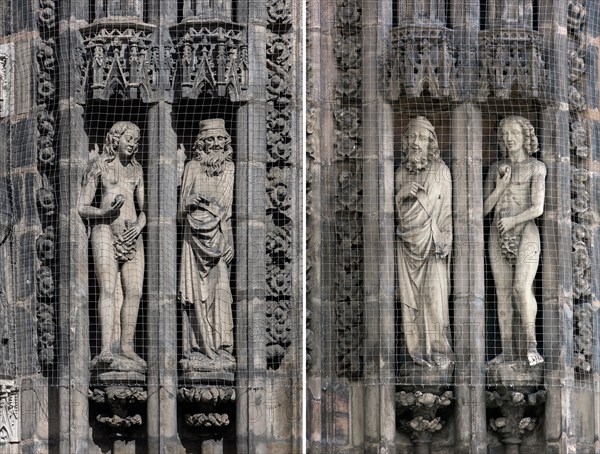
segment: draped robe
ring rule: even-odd
[[[183,352],[188,355],[194,352],[200,352],[213,360],[221,349],[231,354],[233,349],[232,295],[229,280],[229,270],[222,256],[233,247],[230,222],[232,211],[234,175],[234,163],[228,162],[224,163],[222,173],[215,176],[207,175],[198,161],[190,161],[185,167],[181,192],[180,214],[184,219],[184,229],[180,281],[180,299],[184,307],[183,320]],[[206,200],[190,210],[186,211],[190,198],[199,194]]]
[[[436,257],[436,252],[446,244],[449,253],[452,241],[452,221],[451,214],[452,186],[449,169],[442,161],[431,162],[430,167],[412,174],[402,166],[396,173],[396,192],[404,185],[410,185],[415,182],[423,186],[425,191],[419,190],[416,197],[409,197],[402,199],[397,195],[396,200],[397,227],[396,234],[396,242],[398,269],[398,292],[402,311],[402,323],[406,348],[411,358],[431,362],[434,354],[451,357],[448,305],[449,287],[449,255],[442,258]]]

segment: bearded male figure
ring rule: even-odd
[[[448,306],[449,286],[449,256],[452,244],[452,220],[451,215],[452,185],[449,170],[440,157],[437,139],[433,125],[424,117],[418,117],[410,121],[402,140],[402,163],[395,175],[396,194],[395,199],[397,219],[396,241],[399,282],[398,286],[405,343],[408,354],[414,363],[421,366],[447,369],[452,363],[453,354],[450,344],[450,336]]]
[[[200,132],[195,142],[192,160],[185,165],[179,209],[180,218],[184,221],[184,230],[180,280],[180,299],[183,306],[183,368],[189,371],[207,371],[230,370],[234,368],[233,345],[232,295],[230,287],[228,265],[233,257],[233,238],[231,224],[234,177],[234,166],[232,158],[231,136],[226,132],[223,119],[211,119],[200,122]]]

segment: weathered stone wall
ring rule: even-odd
[[[309,176],[308,258],[309,364],[307,389],[308,437],[311,452],[327,450],[381,452],[593,452],[596,447],[597,393],[596,359],[597,347],[597,312],[595,308],[597,219],[595,149],[597,97],[597,6],[594,2],[374,1],[308,2],[308,90],[307,157]],[[451,170],[453,237],[450,274],[451,291],[449,299],[454,371],[431,379],[433,371],[410,369],[398,288],[409,283],[398,279],[396,195],[402,187],[394,187],[394,173],[403,166],[402,140],[406,129],[417,116],[425,116],[435,131],[441,158]],[[536,302],[535,339],[543,366],[530,348],[522,366],[505,361],[489,362],[504,350],[499,328],[498,302],[489,249],[494,216],[484,216],[486,176],[500,156],[499,120],[512,114],[532,123],[541,149],[536,158],[546,168],[543,214],[534,222],[541,236],[541,259],[532,284]]]
[[[301,98],[301,6],[289,1],[253,2],[141,1],[4,1],[0,7],[0,155],[0,225],[10,236],[1,238],[1,334],[0,452],[59,452],[296,452],[300,447],[301,341]],[[232,140],[234,166],[232,221],[233,258],[227,272],[231,274],[234,371],[217,365],[215,371],[189,371],[183,346],[183,307],[178,298],[183,229],[177,215],[183,166],[192,156],[202,120],[221,118]],[[145,188],[134,196],[138,215],[143,212],[143,292],[135,324],[134,353],[101,350],[101,335],[109,330],[117,337],[132,329],[126,324],[115,331],[100,319],[105,312],[98,299],[107,274],[96,267],[94,229],[102,220],[88,221],[104,194],[100,189],[90,202],[82,203],[82,195],[110,128],[120,120],[136,124],[141,130],[137,159]],[[123,274],[125,305],[128,301],[127,274]]]

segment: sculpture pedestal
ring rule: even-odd
[[[489,387],[504,387],[516,391],[525,392],[525,393],[534,391],[543,384],[543,376],[544,364],[541,363],[531,367],[526,361],[506,361],[508,362],[488,363],[487,368],[487,382]]]
[[[101,385],[121,385],[119,384],[127,385],[144,384],[146,381],[146,376],[147,366],[145,362],[137,361],[115,354],[111,361],[105,361],[98,357],[94,358],[90,364],[91,382]]]
[[[200,353],[192,353],[184,355],[184,357],[179,363],[182,370],[182,381],[185,385],[200,384],[232,383],[234,380],[234,374],[236,366],[235,359],[230,355],[225,358],[219,355],[211,359]]]
[[[487,394],[487,407],[492,413],[488,414],[491,429],[499,435],[507,453],[516,452],[525,435],[531,432],[536,428],[541,417],[543,406],[546,399],[546,390],[540,389],[543,384],[543,363],[532,366],[525,361],[506,361],[487,364],[487,379],[489,390]]]
[[[428,367],[411,362],[400,365],[398,372],[398,390],[414,392],[416,390],[429,393],[440,393],[450,388],[452,384],[452,378],[454,370],[454,364],[450,363],[447,367]]]

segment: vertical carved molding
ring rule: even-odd
[[[38,265],[36,283],[36,302],[38,361],[43,372],[48,373],[55,360],[55,343],[56,337],[55,314],[55,290],[56,264],[54,260],[54,232],[57,214],[54,178],[54,169],[57,160],[55,150],[56,143],[55,136],[57,81],[56,40],[58,31],[56,18],[58,2],[48,1],[40,1],[37,13],[40,37],[36,44],[36,99],[38,108],[37,121],[37,165],[41,183],[37,191],[37,206],[43,232],[37,241]]]
[[[362,174],[360,160],[362,153],[362,123],[360,106],[361,92],[361,82],[360,71],[362,64],[361,6],[358,0],[336,0],[334,48],[338,71],[335,90],[334,120],[335,118],[334,144],[336,163],[335,210],[335,224],[337,277],[335,275],[335,328],[337,335],[337,373],[338,377],[359,378],[363,374],[363,342],[365,337],[363,312],[362,221]]]
[[[567,7],[568,59],[568,77],[569,85],[568,92],[569,114],[569,146],[571,153],[571,204],[572,238],[573,294],[574,364],[577,371],[584,373],[590,373],[593,351],[593,332],[592,319],[595,312],[591,304],[592,285],[591,272],[591,241],[590,230],[593,226],[595,216],[590,210],[590,195],[589,190],[591,182],[589,167],[590,154],[588,144],[588,133],[584,113],[587,108],[584,94],[585,90],[587,63],[585,59],[587,55],[586,30],[586,1],[570,0]]]
[[[266,246],[267,270],[267,302],[266,351],[268,368],[279,369],[293,338],[292,324],[296,317],[292,311],[292,307],[300,307],[294,303],[292,257],[293,259],[292,238],[293,228],[298,225],[294,218],[293,191],[293,163],[295,158],[294,149],[292,116],[293,110],[293,78],[295,73],[293,37],[289,15],[281,14],[286,11],[291,15],[291,7],[287,1],[270,0],[267,4],[268,29],[267,34],[267,136],[267,242]]]

